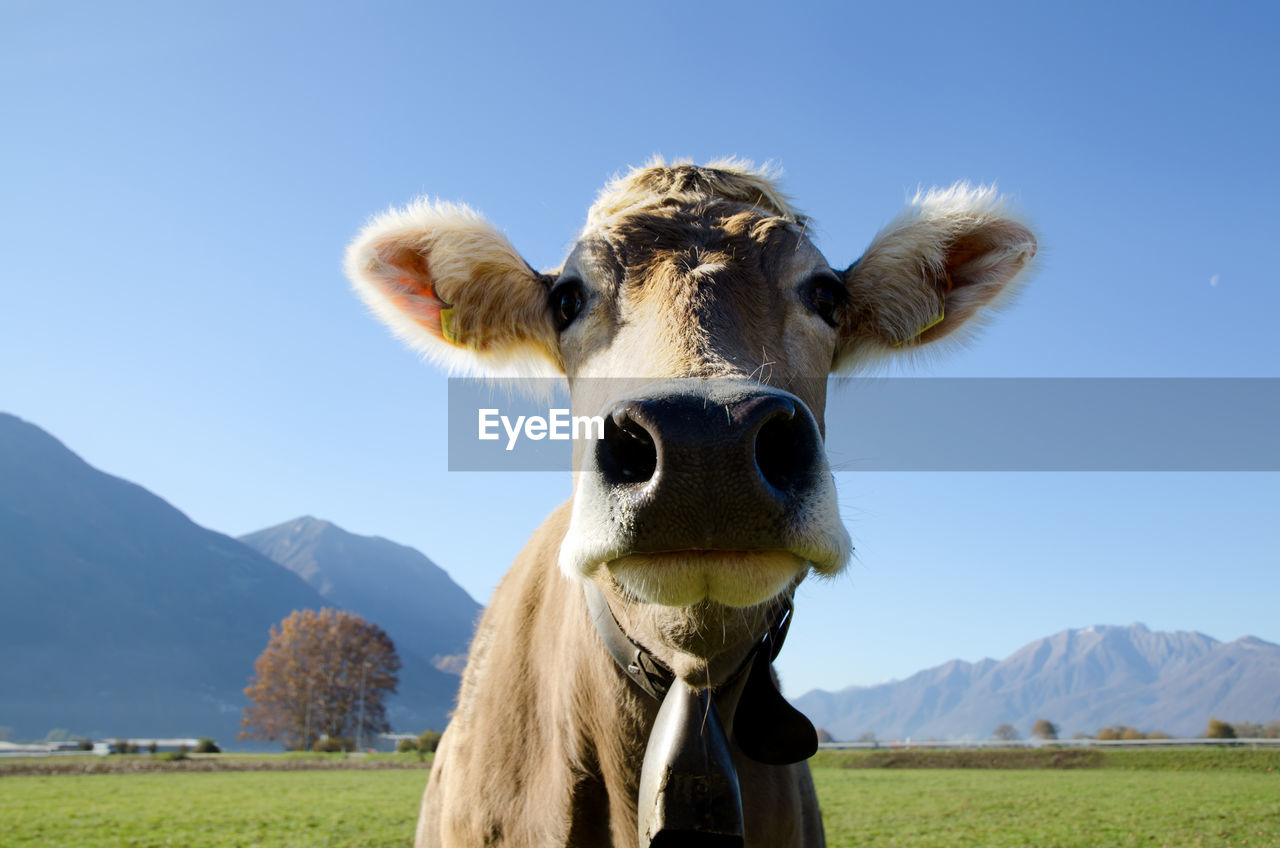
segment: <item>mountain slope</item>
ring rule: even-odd
[[[350,610],[376,622],[392,636],[402,654],[413,653],[430,661],[465,654],[481,607],[441,569],[417,550],[379,538],[354,535],[326,521],[304,517],[241,537],[241,541],[301,577],[330,604]]]
[[[230,537],[199,527],[171,505],[137,485],[95,470],[46,432],[11,415],[0,413],[0,585],[4,586],[0,631],[5,671],[0,686],[0,724],[13,728],[15,737],[39,738],[55,726],[94,736],[215,736],[225,744],[234,739],[253,661],[267,644],[269,627],[296,609],[329,605],[299,577]],[[427,667],[413,671],[407,661],[399,703],[413,698],[412,723],[400,724],[396,701],[390,710],[393,722],[409,730],[442,724],[456,688],[456,680]]]
[[[986,738],[997,725],[1008,722],[1025,734],[1037,718],[1050,718],[1067,734],[1119,724],[1189,736],[1201,734],[1209,717],[1257,721],[1280,717],[1280,647],[1249,636],[1226,644],[1199,633],[1152,632],[1139,623],[1126,627],[1095,627],[1061,632],[1029,644],[1001,662],[988,659],[972,664],[957,660],[902,680],[871,687],[853,687],[835,693],[816,690],[798,698],[796,705],[837,738],[852,739],[871,731],[881,738]]]

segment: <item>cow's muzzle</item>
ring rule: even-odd
[[[686,550],[751,550],[776,548],[785,537],[788,516],[802,507],[826,467],[817,426],[806,405],[792,394],[754,384],[711,382],[693,389],[686,383],[617,401],[605,417],[604,438],[597,443],[592,472],[618,515],[631,524],[633,553],[655,553]]]
[[[796,395],[748,380],[682,380],[651,383],[604,403],[604,435],[581,458],[571,526],[561,550],[561,565],[567,574],[590,577],[602,563],[622,585],[646,601],[681,607],[708,599],[743,608],[769,600],[793,584],[810,567],[828,574],[840,570],[849,553],[849,538],[838,516],[834,486],[825,457],[818,425],[807,405]]]

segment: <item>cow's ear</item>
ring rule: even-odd
[[[966,324],[976,325],[971,319],[1014,288],[1010,285],[1028,266],[1036,253],[1036,239],[1028,226],[1009,213],[995,189],[959,183],[948,189],[919,193],[904,213],[877,235],[863,256],[843,274],[849,295],[841,326],[841,344],[836,367],[845,367],[870,354],[907,350],[944,338]]]
[[[546,278],[531,269],[505,237],[468,207],[419,201],[403,209],[394,209],[378,217],[359,234],[346,253],[345,270],[359,295],[377,316],[409,344],[452,371],[488,375],[519,376],[558,374],[562,369],[548,304]]]

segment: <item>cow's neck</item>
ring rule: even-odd
[[[720,685],[692,687],[623,630],[601,590],[589,580],[583,588],[593,625],[618,668],[637,690],[661,704],[648,738],[640,778],[637,808],[640,846],[656,845],[662,838],[712,837],[740,845],[743,834],[743,816],[736,769],[731,754],[733,744],[754,760],[771,765],[786,765],[809,758],[817,748],[816,731],[806,718],[787,703],[777,689],[770,667],[785,639],[793,608],[790,595],[781,603],[766,632]],[[721,720],[722,704],[729,719],[728,726]]]

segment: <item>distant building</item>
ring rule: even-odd
[[[150,752],[154,744],[156,752],[162,752],[183,750],[192,751],[200,740],[192,738],[119,738],[94,742],[93,754],[104,755],[121,752],[119,748],[122,742],[132,750],[139,752]]]
[[[0,741],[0,757],[7,756],[42,756],[54,754],[84,752],[80,740],[66,740],[68,741],[29,743],[16,743],[4,741]]]

